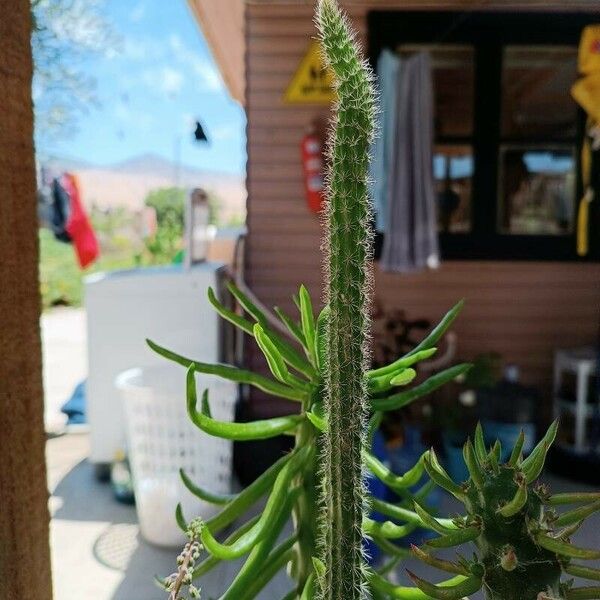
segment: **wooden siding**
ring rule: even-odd
[[[550,10],[570,11],[581,10],[593,11],[600,13],[596,0],[570,0],[566,2],[562,0],[416,0],[404,0],[400,2],[396,0],[339,0],[340,4],[349,10],[363,11],[372,8],[403,10],[436,10],[445,9],[468,10],[530,10],[537,9],[545,11]],[[246,4],[266,7],[283,6],[289,8],[314,6],[316,0],[246,0]]]
[[[311,7],[292,3],[285,5],[260,3],[247,6],[247,54],[248,214],[247,277],[256,294],[268,305],[277,305],[292,311],[291,295],[303,281],[318,298],[321,284],[319,221],[305,207],[301,171],[299,143],[312,118],[327,111],[321,106],[285,106],[282,101],[284,91],[306,49],[308,36],[314,35]],[[410,316],[436,320],[460,297],[466,298],[467,306],[455,329],[459,337],[459,353],[465,357],[492,350],[501,353],[506,361],[520,364],[523,380],[549,390],[553,348],[593,343],[597,332],[600,303],[600,264],[520,262],[445,262],[439,270],[408,276],[375,272],[375,293],[386,308],[403,307]],[[348,5],[355,24],[364,37],[366,6]],[[251,359],[256,366],[263,364],[259,357],[252,354]],[[489,8],[505,7],[507,3],[496,3]],[[378,2],[377,6],[392,6],[391,2]],[[426,2],[403,3],[424,6]]]

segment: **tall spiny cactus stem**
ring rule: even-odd
[[[365,498],[361,456],[364,440],[366,404],[365,373],[367,359],[366,340],[367,336],[369,283],[368,262],[371,241],[369,231],[370,207],[367,192],[367,180],[369,149],[373,133],[374,96],[369,69],[361,59],[349,25],[334,0],[319,0],[316,20],[326,61],[333,71],[337,89],[338,103],[329,146],[330,158],[330,171],[328,175],[327,233],[324,245],[326,256],[326,301],[330,311],[326,331],[325,409],[329,426],[323,450],[321,534],[320,557],[327,569],[319,593],[327,600],[354,600],[364,597],[364,567],[361,526],[365,509]]]

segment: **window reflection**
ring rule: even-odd
[[[577,76],[577,48],[567,46],[509,46],[504,49],[503,60],[502,99],[502,136],[512,138],[535,137],[540,138],[565,139],[576,135],[576,105],[569,91]]]
[[[447,233],[463,233],[471,231],[471,202],[473,163],[473,155],[471,146],[440,146],[435,147],[433,167],[436,189],[436,195],[438,211],[438,230]]]
[[[573,228],[575,197],[575,159],[571,147],[539,148],[506,146],[501,149],[500,190],[500,228],[503,233],[534,235],[561,235],[571,233]]]

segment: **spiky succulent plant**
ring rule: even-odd
[[[425,468],[431,479],[463,503],[466,510],[465,516],[454,520],[450,527],[442,523],[416,503],[415,510],[440,536],[427,541],[424,548],[413,547],[414,554],[424,562],[454,575],[454,579],[435,586],[409,572],[416,586],[427,596],[435,599],[458,600],[481,589],[488,600],[579,600],[600,598],[600,586],[573,587],[572,580],[561,581],[563,574],[600,581],[600,571],[573,561],[600,559],[600,551],[582,548],[572,544],[569,539],[587,517],[600,509],[600,493],[573,493],[550,495],[547,487],[537,481],[542,471],[547,453],[556,436],[558,423],[554,422],[540,442],[527,458],[523,458],[524,433],[520,434],[508,460],[503,464],[500,459],[502,451],[498,440],[490,449],[486,448],[481,425],[476,430],[473,444],[469,438],[462,451],[470,476],[469,480],[461,484],[452,481],[432,450],[425,459]],[[471,541],[477,550],[472,560],[459,559],[455,562],[439,559],[432,554],[436,549],[454,547]],[[574,503],[580,506],[559,514],[555,507]],[[405,598],[409,596],[397,595],[391,597]]]
[[[452,482],[432,452],[421,457],[415,466],[401,476],[393,473],[370,452],[369,439],[386,411],[401,409],[467,371],[469,364],[455,365],[406,390],[416,376],[415,365],[435,354],[437,343],[463,307],[459,302],[416,348],[385,367],[366,370],[369,290],[368,263],[370,254],[368,224],[370,210],[366,190],[369,143],[372,137],[373,97],[370,73],[359,55],[350,27],[333,0],[318,0],[317,23],[326,59],[334,74],[338,92],[337,118],[332,132],[324,245],[326,281],[325,308],[316,316],[308,291],[302,286],[294,299],[299,311],[299,321],[275,307],[276,317],[261,310],[237,286],[228,286],[244,313],[228,310],[209,289],[209,299],[218,313],[252,338],[264,356],[271,377],[229,365],[204,363],[172,352],[150,341],[152,349],[187,368],[187,408],[191,421],[209,435],[240,441],[266,439],[283,434],[294,436],[294,448],[237,495],[217,495],[194,484],[183,471],[180,476],[189,490],[203,500],[223,507],[217,515],[204,521],[197,518],[188,523],[178,506],[176,520],[191,539],[178,559],[178,571],[161,582],[174,600],[199,591],[189,585],[223,561],[245,557],[245,562],[220,600],[253,600],[278,572],[285,567],[295,583],[286,600],[358,600],[365,597],[422,600],[429,598],[460,598],[482,586],[492,600],[528,599],[513,593],[517,573],[532,591],[540,584],[538,600],[552,598],[592,598],[589,591],[568,590],[559,582],[561,571],[593,577],[594,571],[570,564],[571,557],[588,558],[588,551],[573,548],[564,539],[577,522],[596,507],[593,503],[559,517],[543,507],[564,502],[585,502],[587,496],[547,496],[542,488],[531,487],[543,463],[549,437],[523,462],[518,447],[507,465],[499,465],[499,446],[486,453],[479,432],[474,449],[467,443],[466,456],[474,479],[460,486]],[[297,403],[298,411],[287,416],[245,423],[219,422],[212,417],[208,395],[204,391],[198,408],[195,373],[213,374]],[[408,551],[393,542],[406,536],[418,526],[442,533],[430,546],[448,546],[472,539],[480,547],[477,560],[452,563],[438,559],[423,550],[414,550],[422,559],[456,575],[441,588],[414,577],[417,587],[395,587],[384,576]],[[455,520],[437,518],[428,513],[426,499],[435,481],[465,502],[468,516]],[[367,536],[392,559],[377,571],[366,568],[362,547]],[[370,473],[400,497],[396,503],[366,496],[363,476]],[[250,519],[247,512],[266,496],[262,513]],[[290,517],[293,522],[292,534],[283,540],[279,539]],[[381,523],[370,518],[369,507],[389,519]],[[415,491],[426,470],[431,479]],[[208,554],[199,563],[201,551]]]

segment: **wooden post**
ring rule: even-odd
[[[0,213],[0,599],[32,598],[50,600],[52,596],[50,564],[48,496],[46,480],[40,333],[39,329],[40,305],[38,270],[38,234],[31,89],[32,73],[30,0],[12,0],[10,9],[0,20]]]

